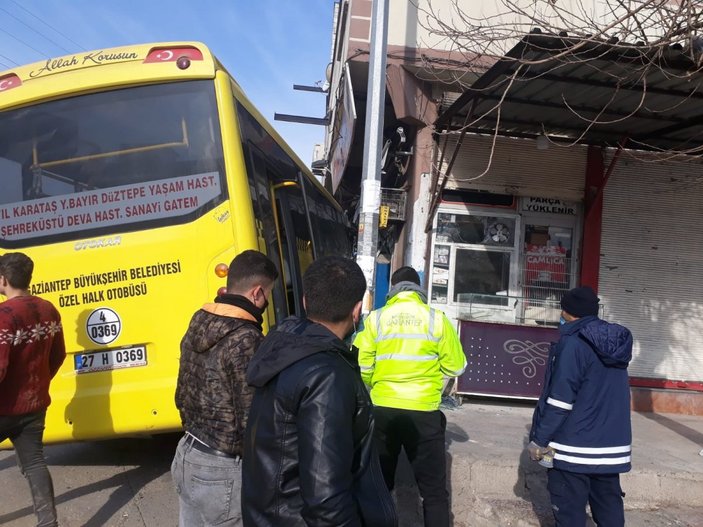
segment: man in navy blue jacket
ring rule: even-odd
[[[528,452],[534,461],[553,451],[553,467],[548,472],[548,486],[557,527],[580,527],[586,525],[586,503],[590,504],[593,519],[599,527],[620,527],[624,525],[623,495],[618,474],[631,470],[631,440],[630,395],[627,370],[632,354],[632,335],[626,327],[605,322],[597,317],[599,299],[590,287],[579,287],[566,292],[561,300],[562,314],[559,341],[551,348],[545,376],[544,389],[534,413]]]

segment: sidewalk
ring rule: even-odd
[[[447,417],[448,467],[455,527],[553,526],[548,495],[546,491],[546,469],[531,461],[524,450],[533,412],[533,404],[510,401],[497,402],[465,398],[463,405],[454,410],[444,410]],[[668,414],[633,413],[633,470],[621,477],[625,498],[628,526],[653,525],[703,526],[703,457],[698,454],[703,448],[703,417]],[[401,527],[422,524],[409,465],[401,464],[396,492],[401,518]]]

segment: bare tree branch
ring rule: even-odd
[[[500,58],[514,61],[515,67],[483,90],[496,98],[496,88],[502,89],[502,96],[486,110],[485,103],[480,112],[457,130],[438,130],[438,133],[458,133],[488,119],[498,129],[503,118],[502,107],[510,90],[540,76],[547,78],[567,66],[588,66],[602,78],[609,78],[614,87],[610,98],[604,97],[599,108],[577,108],[571,102],[568,90],[560,97],[564,110],[573,114],[575,123],[581,123],[581,132],[570,135],[565,145],[580,143],[594,127],[617,124],[642,114],[668,116],[702,92],[699,81],[691,82],[703,68],[703,0],[496,0],[492,2],[476,2],[472,0],[450,0],[443,2],[424,0],[410,0],[418,11],[418,23],[433,40],[449,48],[452,62],[441,65],[437,59],[426,58],[418,77],[456,83],[454,90],[474,89],[480,95],[481,90],[471,84]],[[545,53],[525,53],[521,56],[506,58],[505,54],[537,27],[543,34],[563,38],[568,44]],[[700,138],[692,138],[668,150],[649,143],[641,135],[630,138],[630,146],[655,152],[666,158],[696,155],[703,157]],[[666,86],[665,81],[689,81],[688,94],[675,101],[658,99],[649,86]],[[685,69],[667,67],[673,50],[680,50],[682,58],[687,56],[693,66]],[[634,86],[639,90],[638,97],[624,112],[613,107],[620,97],[630,96]],[[622,67],[613,67],[607,58],[618,52],[624,57]],[[516,71],[528,72],[521,76]]]

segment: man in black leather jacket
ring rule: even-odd
[[[364,275],[355,262],[339,257],[325,257],[311,264],[303,279],[304,301],[308,318],[289,317],[266,337],[249,365],[246,381],[256,388],[249,416],[244,446],[242,508],[244,525],[254,527],[324,526],[347,527],[394,527],[397,523],[393,501],[385,485],[373,443],[373,419],[370,399],[360,377],[356,351],[343,341],[353,330],[360,317],[361,303],[366,287]]]

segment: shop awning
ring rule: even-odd
[[[514,137],[536,137],[544,135],[555,141],[689,154],[703,153],[703,75],[700,69],[703,59],[701,53],[693,54],[679,46],[656,47],[633,44],[621,44],[614,41],[602,42],[533,33],[525,37],[460,96],[436,121],[438,132],[464,129],[470,133],[497,134]]]

